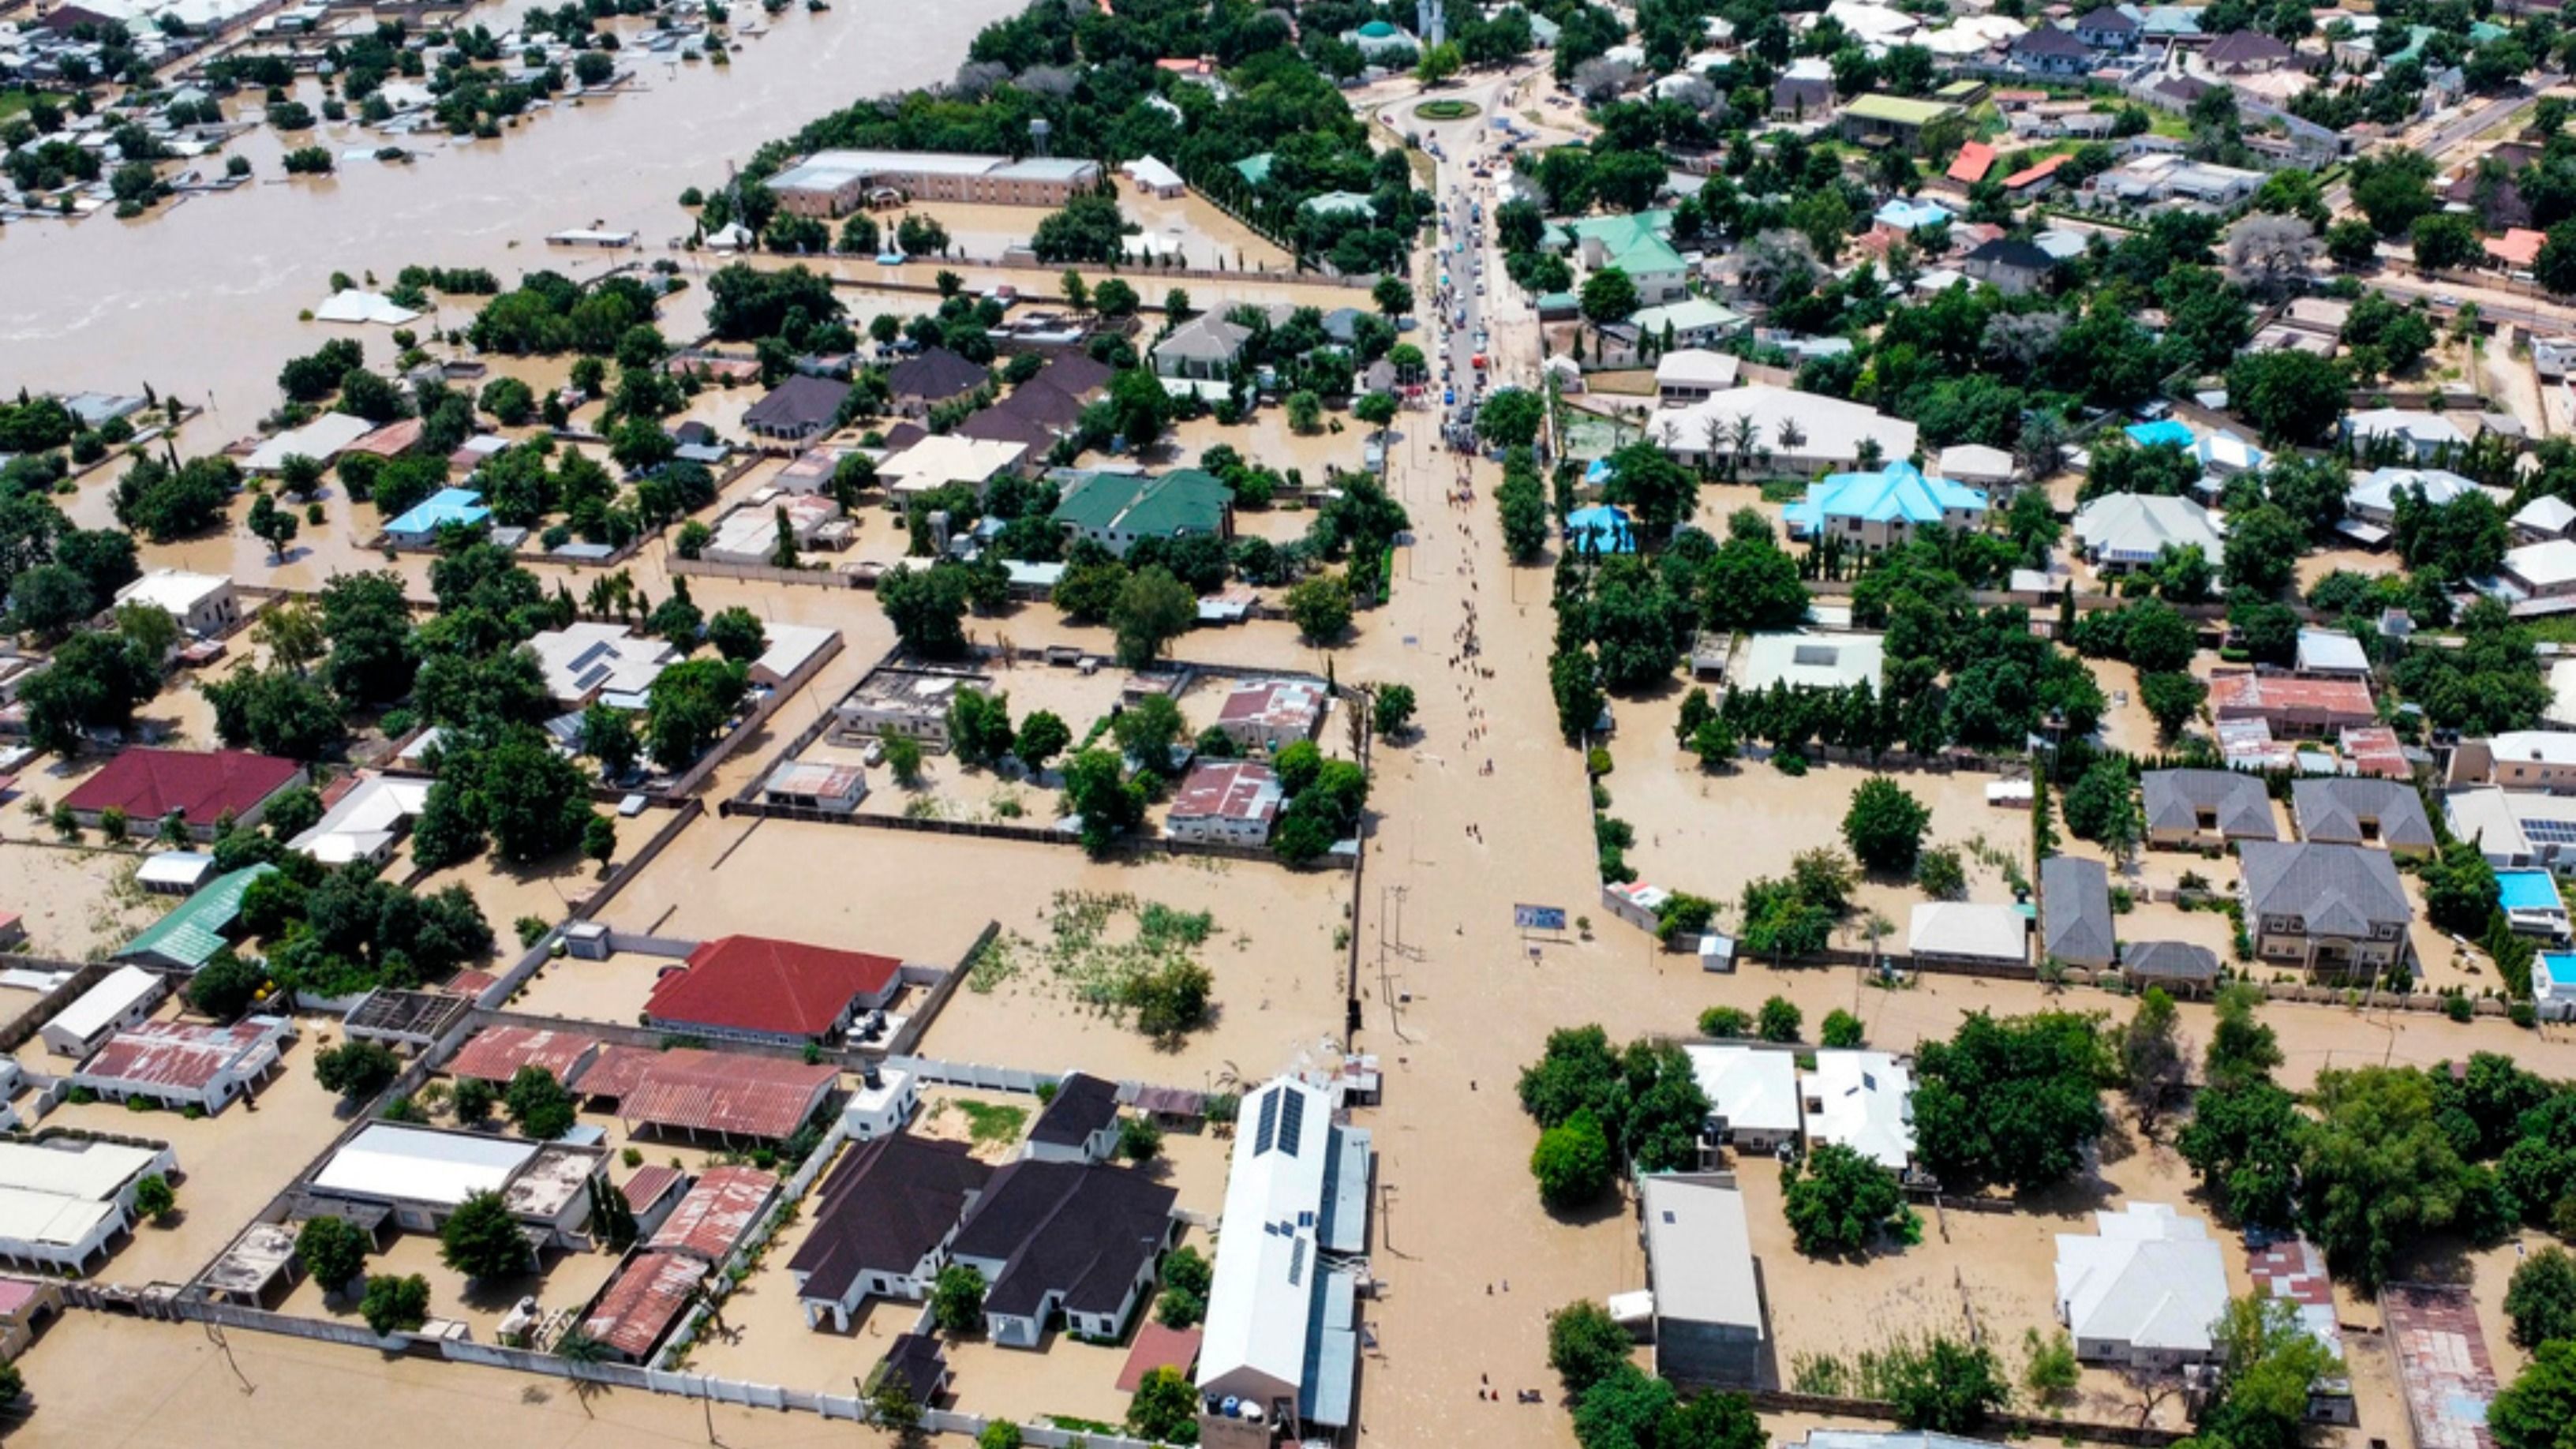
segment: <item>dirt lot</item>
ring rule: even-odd
[[[440,1449],[460,1443],[578,1449],[705,1445],[710,1430],[731,1449],[800,1449],[824,1445],[882,1449],[893,1439],[851,1423],[618,1390],[576,1396],[566,1381],[243,1331],[229,1332],[220,1343],[198,1325],[74,1313],[50,1326],[22,1363],[35,1410],[10,1440],[37,1449],[125,1446],[129,1449],[320,1449],[345,1442],[350,1425],[365,1424],[368,1441],[385,1449]]]
[[[430,1287],[430,1317],[468,1323],[475,1343],[497,1343],[499,1325],[524,1297],[535,1297],[548,1310],[577,1310],[591,1299],[615,1271],[620,1257],[605,1251],[549,1254],[543,1271],[491,1283],[469,1282],[441,1262],[439,1240],[431,1234],[398,1233],[383,1252],[368,1257],[365,1271],[371,1275],[420,1275]],[[277,1309],[292,1316],[363,1324],[356,1295],[326,1296],[315,1281],[307,1277]]]
[[[1765,761],[1744,760],[1726,772],[1708,773],[1673,737],[1683,690],[1676,687],[1657,700],[1617,702],[1618,732],[1610,744],[1615,770],[1602,783],[1612,798],[1608,813],[1634,827],[1637,842],[1626,854],[1641,880],[1719,901],[1721,920],[1733,923],[1744,885],[1756,878],[1787,875],[1796,854],[1823,846],[1845,851],[1839,831],[1851,794],[1871,773],[1859,766],[1814,765],[1804,777],[1787,776]],[[2014,898],[2000,869],[1978,858],[1979,850],[2007,853],[2026,876],[2029,856],[2029,811],[1988,806],[1984,793],[1990,774],[1908,771],[1893,777],[1934,812],[1925,843],[1958,846],[1970,870],[1969,899],[2003,904]],[[1888,919],[1901,943],[1911,907],[1927,899],[1912,883],[1867,878],[1854,893],[1853,930],[1874,910]],[[1757,835],[1744,831],[1747,818],[1763,823]]]
[[[313,1041],[309,1028],[304,1039],[288,1044],[281,1066],[248,1103],[237,1102],[218,1115],[193,1120],[169,1111],[137,1112],[105,1102],[60,1105],[39,1124],[142,1137],[171,1143],[187,1180],[177,1185],[180,1210],[168,1225],[145,1224],[97,1273],[104,1280],[123,1284],[184,1283],[221,1252],[276,1194],[347,1125],[337,1097],[316,1083],[312,1069]],[[175,1008],[165,1007],[161,1015],[176,1016]]]
[[[179,898],[149,894],[134,884],[131,877],[143,858],[137,852],[107,848],[69,849],[23,841],[0,842],[0,910],[22,915],[30,953],[65,960],[86,960],[116,949],[175,905]]]
[[[609,915],[617,929],[699,939],[745,931],[877,951],[926,962],[956,962],[989,919],[1033,939],[1044,939],[1057,892],[1119,895],[1214,916],[1214,928],[1200,955],[1215,974],[1215,1022],[1169,1053],[1111,1018],[1071,1009],[1066,988],[1031,969],[982,992],[959,990],[923,1040],[924,1055],[1045,1070],[1073,1068],[1173,1085],[1200,1086],[1233,1075],[1256,1081],[1304,1057],[1340,1026],[1341,960],[1335,941],[1351,882],[1339,871],[1296,873],[1263,865],[1199,860],[1095,864],[1071,848],[908,834],[846,826],[707,818],[693,826],[617,899]],[[811,883],[828,878],[836,888],[817,892]]]

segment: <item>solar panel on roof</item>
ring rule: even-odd
[[[2576,822],[2552,820],[2527,820],[2520,823],[2526,838],[2536,843],[2554,845],[2576,844]]]
[[[1255,1156],[1271,1151],[1275,1139],[1280,1115],[1280,1102],[1282,1097],[1288,1095],[1283,1089],[1275,1089],[1264,1097],[1257,1126]]]
[[[1275,1102],[1283,1099],[1279,1114],[1278,1147],[1292,1157],[1298,1154],[1302,1131],[1302,1118],[1305,1100],[1302,1094],[1283,1091],[1273,1098]]]
[[[1297,1238],[1292,1245],[1292,1257],[1288,1272],[1288,1283],[1293,1287],[1301,1284],[1306,1255],[1307,1239]]]

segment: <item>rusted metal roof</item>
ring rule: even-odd
[[[621,1094],[618,1113],[624,1121],[664,1128],[775,1140],[787,1137],[807,1120],[839,1077],[836,1067],[692,1049],[676,1049],[654,1055],[634,1088]]]
[[[600,1044],[596,1039],[576,1033],[502,1025],[488,1027],[469,1040],[449,1062],[447,1069],[452,1076],[508,1084],[522,1067],[532,1065],[546,1069],[560,1083],[569,1085]]]
[[[705,1264],[686,1256],[655,1252],[636,1256],[604,1292],[582,1324],[584,1334],[637,1361],[648,1358],[687,1307],[692,1292],[706,1273]]]
[[[650,1240],[652,1250],[686,1253],[710,1263],[721,1262],[776,1197],[780,1179],[772,1173],[740,1166],[719,1166],[704,1172]]]
[[[268,1042],[287,1033],[286,1024],[273,1018],[254,1018],[228,1027],[169,1021],[149,1021],[115,1034],[79,1069],[78,1077],[137,1086],[206,1090],[220,1075]]]

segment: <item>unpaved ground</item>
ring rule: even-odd
[[[562,1380],[236,1330],[217,1337],[198,1325],[74,1313],[52,1325],[22,1362],[34,1410],[11,1440],[34,1449],[322,1449],[347,1443],[351,1425],[364,1425],[367,1442],[388,1449],[443,1449],[460,1443],[578,1449],[706,1445],[711,1426],[719,1442],[737,1449],[817,1449],[825,1445],[883,1449],[892,1439],[851,1423],[618,1390],[579,1396]]]
[[[176,904],[178,898],[149,894],[133,884],[132,875],[143,859],[138,852],[108,848],[69,849],[23,841],[0,842],[0,911],[22,916],[30,954],[80,961],[117,949]]]

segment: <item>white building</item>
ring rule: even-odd
[[[1890,1053],[1856,1049],[1828,1049],[1815,1052],[1815,1069],[1799,1074],[1801,1120],[1809,1149],[1828,1142],[1841,1144],[1892,1170],[1901,1172],[1912,1159],[1916,1141],[1910,1069]]]
[[[969,486],[980,499],[993,479],[1020,466],[1029,451],[1026,443],[943,434],[926,437],[878,463],[877,474],[889,507],[903,510],[914,498],[958,482]]]
[[[1801,1126],[1801,1104],[1795,1055],[1787,1050],[1766,1046],[1693,1044],[1685,1047],[1695,1080],[1711,1104],[1706,1126],[1708,1143],[1750,1152],[1771,1152],[1798,1139]]]
[[[2018,966],[2028,964],[2029,917],[2011,905],[1956,902],[1927,902],[1914,905],[1909,920],[1908,954],[1944,961]]]
[[[782,513],[787,519],[788,534],[800,553],[819,547],[828,549],[846,546],[851,527],[837,503],[821,495],[780,497],[765,505],[754,503],[734,510],[720,519],[700,556],[707,561],[754,567],[771,566],[775,560],[779,536],[778,519]]]
[[[2071,530],[2085,556],[2104,574],[2117,574],[2156,563],[2167,551],[2197,546],[2214,569],[2221,561],[2225,544],[2220,520],[2198,503],[2183,497],[2113,493],[2099,496],[2078,507]]]
[[[1666,354],[1657,364],[1655,372],[1659,403],[1666,407],[1682,407],[1701,401],[1712,394],[1735,386],[1741,367],[1741,360],[1734,355],[1695,348],[1687,348]]]
[[[1647,422],[1645,435],[1682,463],[1696,466],[1733,456],[1736,424],[1749,421],[1755,475],[1788,477],[1862,466],[1864,445],[1874,443],[1881,462],[1906,459],[1916,450],[1918,431],[1914,424],[1849,401],[1757,383],[1718,392],[1688,407],[1658,409]]]
[[[320,415],[304,426],[279,433],[261,442],[242,462],[243,471],[257,476],[280,473],[289,457],[303,456],[324,464],[330,463],[338,454],[377,428],[375,423],[347,414],[333,412]]]
[[[852,815],[869,790],[861,765],[813,760],[790,760],[777,767],[763,783],[763,798],[766,803],[836,815]]]
[[[2071,1331],[2079,1359],[2155,1370],[2213,1361],[2223,1353],[2213,1328],[2227,1307],[2229,1292],[2221,1248],[2198,1219],[2181,1217],[2170,1205],[2137,1202],[2124,1211],[2097,1210],[2097,1236],[2057,1234],[2056,1306],[2059,1319]]]
[[[1310,1426],[1331,1430],[1349,1426],[1358,1343],[1353,1275],[1324,1257],[1365,1251],[1371,1150],[1367,1132],[1332,1124],[1330,1091],[1284,1076],[1259,1087],[1242,1099],[1195,1382],[1203,1400],[1237,1398],[1253,1409],[1249,1417],[1287,1426],[1301,1440]]]
[[[1881,682],[1884,660],[1884,641],[1881,636],[1820,629],[1746,635],[1735,644],[1724,672],[1727,690],[1761,692],[1778,683],[1794,689],[1838,689],[1864,683],[1876,686]]]
[[[1760,1380],[1765,1334],[1760,1278],[1752,1252],[1742,1195],[1731,1174],[1654,1174],[1643,1179],[1640,1199],[1650,1287],[1654,1302],[1654,1371],[1684,1383],[1750,1386]]]
[[[866,1081],[845,1100],[841,1116],[845,1133],[854,1140],[866,1141],[898,1131],[910,1118],[919,1101],[919,1086],[912,1074],[892,1067],[876,1068],[873,1081]]]
[[[138,966],[126,965],[109,974],[43,1025],[40,1032],[50,1051],[76,1060],[86,1058],[115,1033],[142,1023],[168,991],[160,975]]]
[[[379,1122],[371,1124],[335,1152],[310,1181],[315,1194],[386,1206],[402,1231],[434,1233],[464,1201],[481,1193],[500,1193],[515,1218],[550,1244],[579,1247],[589,1209],[587,1181],[601,1174],[606,1160],[603,1149]]]
[[[1313,739],[1325,713],[1327,696],[1321,683],[1304,679],[1282,678],[1238,682],[1232,687],[1220,711],[1216,727],[1241,747],[1275,752],[1295,742]]]
[[[527,647],[536,655],[550,701],[563,710],[576,711],[601,700],[623,709],[644,709],[650,684],[680,656],[669,643],[657,637],[635,634],[621,624],[577,621],[562,629],[542,631],[530,638]],[[770,536],[774,545],[774,520]]]
[[[239,620],[239,603],[234,583],[229,577],[158,568],[118,590],[114,598],[117,607],[136,602],[160,608],[178,622],[183,635],[201,638],[219,637]]]
[[[176,1156],[170,1149],[60,1136],[44,1140],[0,1139],[0,1262],[52,1272],[86,1273],[117,1235],[132,1225],[134,1189],[143,1177],[176,1172]]]
[[[1186,190],[1185,180],[1167,164],[1155,157],[1147,156],[1121,165],[1120,171],[1135,185],[1139,193],[1166,199],[1182,196]]]
[[[314,825],[291,839],[288,847],[331,867],[360,863],[380,865],[389,858],[411,822],[423,811],[434,780],[371,773],[362,776]]]

